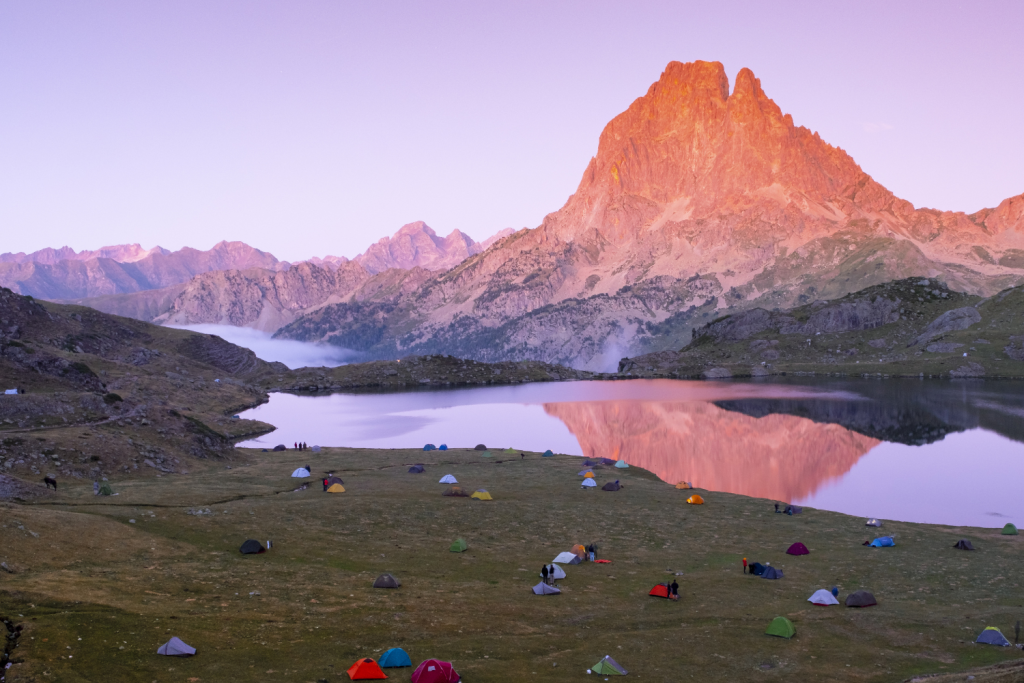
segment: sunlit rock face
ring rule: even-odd
[[[544,404],[545,412],[562,420],[580,443],[584,456],[620,459],[650,471],[670,484],[688,480],[698,488],[727,492],[788,502],[810,496],[823,484],[841,476],[880,441],[832,424],[821,424],[799,417],[775,414],[757,418],[721,409],[707,402],[659,402],[613,401]]]

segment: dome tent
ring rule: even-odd
[[[1011,645],[998,628],[994,627],[986,627],[979,635],[976,641],[977,643],[994,645],[1008,647]]]
[[[787,549],[786,554],[793,555],[808,555],[809,552],[805,545],[801,542],[794,543]]]
[[[399,588],[402,583],[389,573],[384,573],[377,577],[372,584],[374,588]]]
[[[568,564],[573,565],[581,563],[581,559],[577,554],[566,551],[558,554],[551,563],[562,564]]]
[[[390,648],[382,654],[378,661],[378,665],[384,668],[411,667],[412,663],[410,658],[406,652],[401,648]]]
[[[558,580],[565,579],[566,575],[562,567],[557,564],[552,564],[553,570],[549,575],[553,580]],[[538,575],[543,576],[542,573]]]
[[[432,451],[437,449],[437,448],[434,444],[428,443],[429,444],[425,444],[422,450],[425,451]]]
[[[689,504],[696,505],[700,505],[704,504],[704,500],[699,494],[695,494],[691,496],[685,501]]]
[[[615,467],[620,469],[629,468],[629,466],[624,460],[620,460],[615,463]]]
[[[765,633],[769,635],[780,637],[788,639],[793,637],[796,633],[795,629],[791,621],[785,617],[779,616],[774,619],[769,625]]]
[[[296,478],[300,478],[312,476],[310,470],[304,467],[301,467],[296,469],[291,473],[291,477]]]
[[[882,527],[882,521],[875,518],[871,518],[866,521],[866,526],[878,527]]]
[[[255,554],[264,553],[265,549],[259,541],[253,539],[249,539],[242,544],[239,551],[243,554]]]
[[[1016,526],[1011,523],[1007,523],[1003,528],[1001,532],[1002,535],[1018,535],[1018,530]]]
[[[423,473],[425,470],[424,466],[420,464],[415,464],[409,468],[408,473]]]
[[[625,669],[609,656],[607,655],[590,669],[595,673],[602,675],[627,675],[628,672]]]
[[[593,478],[585,478],[582,483],[582,488],[596,488],[596,484]]]
[[[465,540],[461,538],[457,538],[449,547],[450,552],[454,552],[459,553],[464,552],[469,548]]]
[[[459,675],[454,669],[452,663],[433,659],[427,659],[420,664],[411,675],[410,683],[457,683],[461,680]]]
[[[867,545],[871,547],[875,547],[879,548],[884,547],[891,547],[895,546],[894,538],[890,536],[886,536],[884,537],[880,537],[875,539],[869,543],[865,542],[864,545]]]
[[[552,457],[555,455],[554,454],[550,449],[545,451],[542,455],[542,457]]]
[[[542,582],[532,587],[532,590],[535,595],[556,595],[561,593],[560,589],[554,586],[549,585],[543,582]]]
[[[975,549],[970,541],[965,539],[960,539],[953,547],[957,549],[973,551]]]
[[[370,658],[363,658],[355,662],[347,671],[351,680],[375,680],[386,679],[387,677],[376,662]]]
[[[196,649],[188,645],[176,637],[172,637],[169,641],[158,648],[157,654],[161,655],[183,657],[188,657],[196,654]]]
[[[602,490],[607,491],[616,491],[620,490],[621,486],[618,479],[613,482],[607,482],[602,486]]]
[[[444,484],[456,484],[458,483],[455,477],[450,474],[445,474],[439,481],[439,483]]]
[[[489,492],[485,489],[477,489],[470,497],[474,499],[485,501],[490,501],[494,499]]]
[[[442,451],[446,451],[448,450],[448,446],[445,444],[441,444],[438,448],[438,450]]]
[[[807,600],[813,604],[821,606],[838,605],[839,603],[835,596],[830,591],[823,589],[819,589]]]
[[[877,602],[873,594],[867,591],[860,590],[850,594],[845,601],[845,605],[848,607],[857,607],[859,608],[873,606],[877,605]]]

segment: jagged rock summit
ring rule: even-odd
[[[403,226],[395,235],[381,239],[353,260],[359,263],[371,274],[376,274],[392,268],[410,269],[420,267],[430,270],[446,270],[457,265],[473,254],[479,253],[496,240],[514,232],[507,228],[482,243],[478,243],[460,231],[455,230],[443,239],[423,221],[417,221]]]

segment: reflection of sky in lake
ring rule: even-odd
[[[940,441],[918,447],[880,441],[841,426],[781,413],[756,417],[719,407],[710,401],[773,398],[857,401],[856,394],[790,385],[661,381],[558,383],[399,393],[338,394],[318,397],[273,394],[270,402],[243,414],[278,426],[277,431],[239,445],[266,448],[302,440],[312,445],[382,448],[418,448],[427,442],[461,449],[483,443],[492,448],[512,448],[621,459],[650,470],[668,482],[692,481],[695,486],[886,519],[995,527],[1009,521],[1024,522],[1024,502],[1016,486],[1024,472],[1024,445],[980,428],[949,434]]]

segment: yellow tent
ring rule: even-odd
[[[681,481],[676,485],[676,489],[691,489],[693,488],[691,483],[685,481]]]
[[[345,488],[341,484],[335,483],[330,486],[327,490],[327,492],[334,493],[340,493],[345,492]]]
[[[689,504],[700,505],[705,503],[703,499],[700,495],[696,494],[689,497],[686,502]]]
[[[474,499],[490,501],[493,500],[492,496],[485,490],[481,489],[473,493],[470,497]]]
[[[589,478],[593,479],[594,478],[594,474],[591,472],[586,472],[588,473],[584,474],[584,478]]]
[[[577,544],[572,547],[570,552],[575,553],[578,557],[582,558],[586,556],[587,552],[584,546],[580,544]]]

